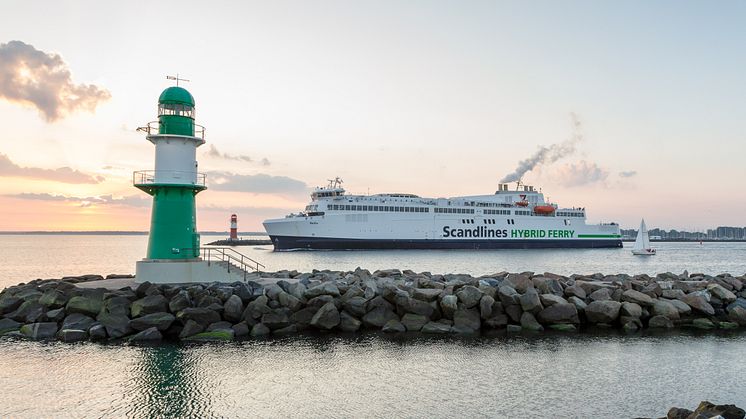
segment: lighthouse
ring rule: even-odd
[[[230,218],[230,239],[228,239],[232,241],[236,241],[238,240],[237,227],[237,216],[236,214],[232,214]]]
[[[155,146],[154,170],[135,171],[133,175],[133,185],[153,197],[147,252],[145,258],[136,263],[136,282],[167,283],[211,282],[231,282],[248,280],[249,271],[258,271],[262,265],[231,249],[213,247],[201,249],[199,235],[196,228],[196,208],[195,201],[197,194],[206,189],[205,175],[200,173],[196,155],[197,148],[205,143],[203,127],[195,123],[195,100],[189,92],[178,85],[179,78],[168,77],[177,81],[177,86],[167,87],[158,98],[158,119],[137,130],[146,133],[146,139]]]

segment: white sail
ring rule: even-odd
[[[641,222],[640,228],[637,235],[635,242],[633,246],[633,250],[638,250],[638,251],[647,249],[651,249],[648,232],[644,219]]]

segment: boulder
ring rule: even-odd
[[[521,317],[520,322],[522,330],[533,331],[537,332],[544,330],[543,325],[539,324],[534,315],[528,312],[524,312]]]
[[[718,284],[708,284],[707,289],[711,294],[727,304],[734,302],[737,298],[735,294]]]
[[[61,292],[55,289],[49,289],[39,298],[38,302],[42,305],[51,309],[63,307],[67,304],[68,300],[67,296]]]
[[[638,304],[642,307],[651,306],[653,303],[653,299],[648,295],[641,292],[629,289],[623,292],[621,299],[624,302],[629,302]]]
[[[395,299],[398,307],[401,312],[423,315],[429,318],[432,317],[435,309],[430,303],[421,300],[410,298],[405,291],[401,294],[396,296]]]
[[[535,289],[531,286],[524,294],[519,296],[519,300],[521,308],[524,312],[537,313],[543,309],[540,299],[539,295]]]
[[[687,304],[693,309],[701,313],[711,316],[715,314],[715,310],[709,303],[704,295],[700,294],[690,293],[680,299]]]
[[[108,336],[112,338],[120,338],[129,334],[132,330],[129,325],[130,319],[124,315],[103,312],[98,315],[97,319],[105,328]]]
[[[220,322],[213,323],[209,325],[208,326],[205,331],[223,330],[232,328],[232,324],[230,322],[224,321],[218,321]]]
[[[456,294],[459,302],[467,309],[475,307],[479,302],[482,296],[482,292],[477,288],[471,285],[467,285],[460,288]]]
[[[163,339],[161,332],[155,327],[151,327],[139,332],[128,339],[129,342],[154,342],[159,341]]]
[[[0,336],[8,332],[18,331],[22,325],[22,324],[9,318],[0,318]]]
[[[586,298],[587,294],[586,292],[581,286],[577,285],[575,285],[565,288],[564,293],[564,294],[567,298],[574,296],[579,298],[583,300]]]
[[[648,328],[673,328],[674,326],[672,322],[668,317],[661,315],[657,315],[652,317],[651,317],[648,323]]]
[[[73,330],[80,330],[87,331],[96,321],[92,318],[83,314],[78,313],[74,313],[65,317],[61,327],[62,330],[70,329]]]
[[[672,320],[677,320],[680,318],[679,311],[673,304],[666,300],[660,299],[655,299],[652,308],[652,314],[658,316],[656,315],[661,315],[667,317]]]
[[[488,295],[483,295],[480,301],[479,305],[480,315],[482,319],[486,319],[491,317],[493,312],[493,307],[495,304],[495,300],[492,296]]]
[[[104,300],[102,307],[102,312],[112,314],[123,315],[129,317],[130,313],[131,302],[128,298],[120,296],[115,296]]]
[[[444,317],[451,319],[453,318],[453,315],[458,308],[458,300],[457,296],[453,295],[446,295],[442,297],[440,302],[440,306]]]
[[[680,316],[684,316],[689,315],[692,311],[691,307],[687,304],[680,300],[664,300],[666,301],[674,306],[678,311]]]
[[[132,302],[130,309],[132,318],[154,313],[165,312],[168,310],[168,300],[162,295],[157,294],[153,295],[150,295]]]
[[[622,306],[622,303],[610,300],[597,300],[590,303],[585,309],[585,313],[586,317],[590,323],[606,323],[610,324],[616,321],[619,316],[619,313]]]
[[[579,312],[584,312],[587,306],[587,305],[584,300],[583,300],[576,296],[572,296],[567,299],[569,303],[574,305],[578,311]]]
[[[555,304],[568,303],[566,299],[561,296],[554,294],[540,294],[540,302],[544,307],[548,307]]]
[[[421,329],[421,333],[432,334],[447,334],[451,332],[451,326],[443,323],[430,321],[424,325]]]
[[[290,310],[294,312],[302,308],[303,304],[301,300],[294,296],[286,292],[283,292],[278,295],[278,301],[282,307],[286,307],[290,309]]]
[[[600,288],[600,289],[593,291],[589,296],[589,298],[593,301],[597,301],[612,300],[611,296],[612,294],[610,289],[606,288]]]
[[[382,331],[386,333],[401,333],[406,332],[406,328],[405,327],[400,321],[392,319],[393,320],[390,320],[383,326]]]
[[[367,312],[367,300],[362,297],[353,297],[343,302],[343,308],[347,311],[353,315],[360,317],[364,316]]]
[[[57,323],[49,322],[37,322],[39,323],[26,324],[20,327],[20,332],[25,336],[34,339],[49,339],[54,338],[58,330]]]
[[[20,322],[30,323],[34,323],[41,320],[45,313],[46,307],[42,305],[35,300],[30,300],[24,302],[14,311],[5,315],[7,317]]]
[[[242,321],[230,327],[233,329],[235,338],[236,337],[243,337],[248,336],[250,332],[250,328],[246,322]]]
[[[99,323],[92,325],[88,331],[89,337],[90,335],[91,340],[102,340],[107,338],[107,334],[105,326]]]
[[[310,325],[323,330],[331,330],[340,324],[340,314],[333,302],[330,302],[321,307],[312,318]]]
[[[507,315],[503,314],[497,314],[484,321],[484,325],[491,328],[498,329],[503,328],[507,326],[509,321]]]
[[[642,310],[641,306],[635,303],[627,302],[622,302],[621,305],[620,312],[621,316],[624,316],[636,318],[640,318],[642,315]]]
[[[420,331],[423,326],[428,322],[428,318],[424,316],[415,314],[407,313],[402,317],[401,322],[405,327],[407,331]]]
[[[506,285],[502,285],[498,288],[498,292],[497,294],[498,298],[503,305],[504,306],[512,305],[516,305],[520,304],[519,299],[519,295],[517,291],[513,287]]]
[[[663,298],[672,299],[679,299],[686,295],[682,290],[678,289],[663,289],[661,295]]]
[[[412,292],[412,297],[419,300],[429,302],[437,300],[440,295],[444,292],[440,289],[426,288],[415,288]]]
[[[311,299],[317,297],[321,295],[329,295],[333,297],[340,297],[341,295],[339,289],[335,283],[331,281],[327,281],[320,284],[314,287],[307,289],[304,293],[304,297],[307,299]]]
[[[73,296],[68,302],[66,306],[66,311],[68,314],[79,313],[93,317],[98,315],[103,306],[103,301],[100,299],[95,297],[77,296]]]
[[[544,324],[566,324],[570,323],[575,324],[579,323],[578,312],[576,306],[568,303],[566,304],[555,304],[540,311],[537,317],[540,322]]]
[[[735,306],[728,310],[728,317],[732,322],[736,323],[741,326],[746,326],[746,309],[740,306]]]
[[[534,286],[538,290],[540,294],[549,294],[561,297],[564,293],[561,283],[556,279],[552,279],[544,277],[536,277],[532,279]]]
[[[299,329],[297,325],[295,324],[290,324],[289,326],[279,329],[274,330],[272,331],[272,335],[277,336],[284,336],[293,335],[297,333]]]
[[[272,332],[271,331],[267,326],[261,323],[257,323],[259,324],[254,325],[250,333],[251,337],[263,337],[268,335]]]
[[[243,317],[243,312],[244,310],[243,303],[240,297],[236,295],[231,295],[226,301],[224,305],[223,316],[226,320],[233,322],[239,322]]]
[[[310,323],[317,310],[317,308],[307,307],[291,314],[289,317],[290,322],[297,325],[298,327],[302,329],[310,327]]]
[[[399,316],[391,310],[381,306],[379,306],[370,311],[363,316],[362,321],[365,326],[369,327],[380,328],[384,325],[390,320],[394,319],[399,321]]]
[[[177,313],[176,319],[185,324],[188,320],[192,320],[200,324],[203,328],[208,326],[209,324],[217,322],[221,320],[220,314],[217,312],[208,308],[196,307],[189,307]]]
[[[697,318],[692,321],[692,326],[693,326],[700,329],[715,329],[716,325],[710,320],[705,318]]]
[[[2,296],[0,299],[0,314],[5,314],[13,311],[17,309],[24,301],[20,298],[12,296]]]
[[[63,320],[64,319],[66,315],[64,307],[60,308],[47,311],[45,314],[47,321],[59,322]]]
[[[509,305],[504,308],[504,311],[513,322],[519,322],[521,316],[523,312],[521,306],[519,305]]]
[[[692,414],[690,417],[694,419],[707,418],[739,419],[743,419],[746,415],[746,411],[734,405],[716,405],[707,401],[702,401]]]
[[[85,330],[73,329],[63,329],[58,333],[59,339],[66,343],[76,342],[85,340],[88,336],[88,334]]]
[[[577,328],[572,324],[568,324],[564,323],[566,324],[552,324],[548,326],[551,329],[556,331],[565,332],[576,332]]]
[[[529,275],[521,274],[508,274],[502,284],[506,285],[514,289],[521,294],[526,292],[529,288],[533,288],[533,282]]]
[[[175,320],[175,316],[169,313],[163,312],[152,313],[134,319],[130,321],[130,327],[137,331],[143,331],[152,327],[154,327],[160,331],[165,331],[170,327]]]
[[[454,313],[453,322],[453,329],[458,333],[473,333],[478,332],[481,328],[481,320],[479,311],[474,308],[470,309],[459,309]]]
[[[172,297],[169,303],[169,309],[171,313],[176,313],[187,308],[192,307],[192,301],[189,294],[186,290],[180,290],[176,295]]]
[[[340,314],[340,318],[339,329],[344,332],[356,332],[361,328],[362,322],[356,318],[346,311],[342,311]]]
[[[286,313],[279,311],[273,311],[262,316],[261,323],[268,327],[271,330],[281,329],[290,325],[289,319]]]
[[[179,335],[179,339],[184,339],[201,332],[205,331],[205,326],[202,325],[191,319],[186,321]]]

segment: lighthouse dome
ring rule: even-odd
[[[195,102],[193,96],[185,89],[181,87],[176,86],[172,86],[164,90],[161,94],[159,98],[159,104],[178,104],[187,105],[193,107],[195,106]]]

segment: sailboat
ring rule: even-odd
[[[650,256],[656,254],[656,249],[651,247],[647,228],[644,219],[641,222],[639,230],[635,241],[632,250],[633,255],[643,255]]]

